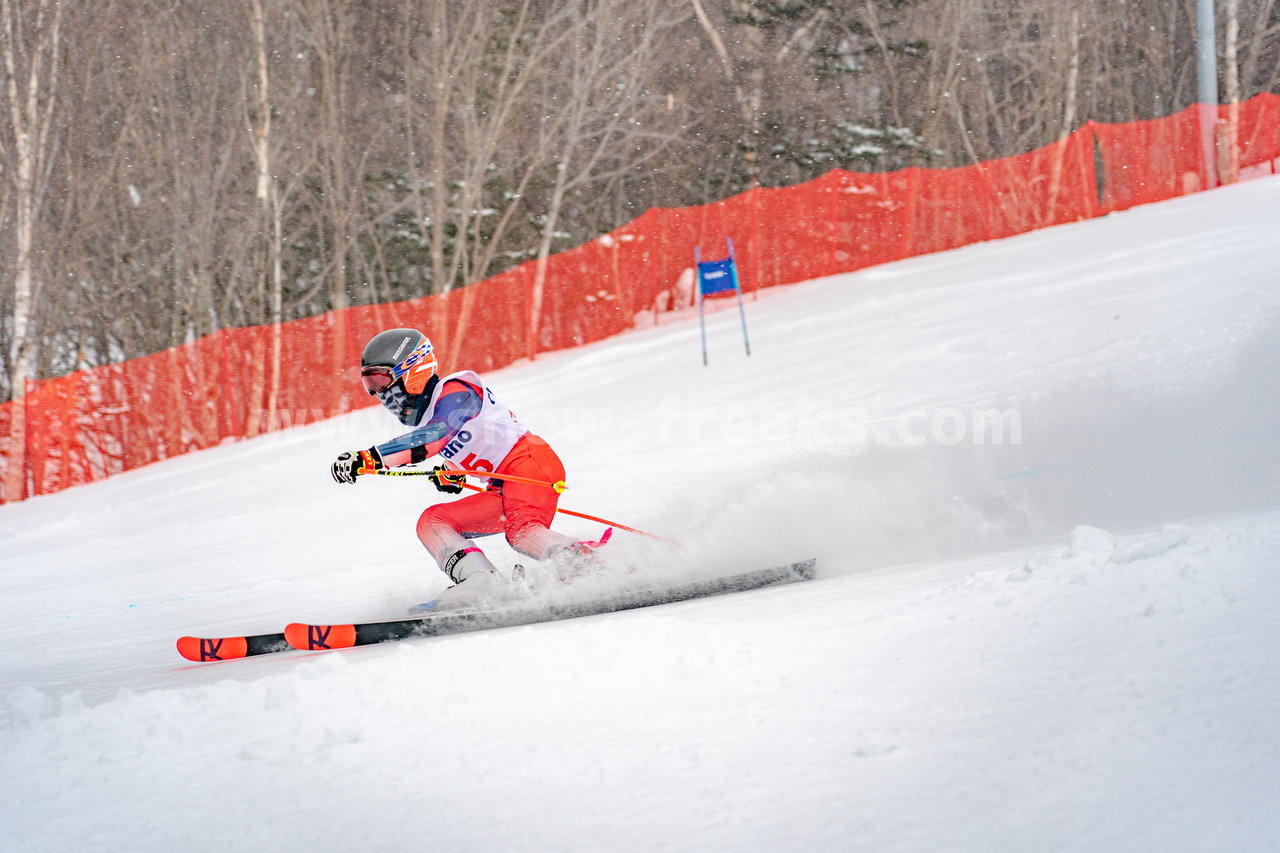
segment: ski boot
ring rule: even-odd
[[[454,553],[446,562],[444,569],[454,584],[443,591],[435,600],[416,605],[409,609],[409,615],[420,615],[445,610],[477,609],[501,600],[509,592],[508,585],[496,569],[479,548],[469,547]]]

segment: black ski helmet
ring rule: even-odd
[[[415,425],[419,406],[429,397],[436,380],[437,362],[431,341],[419,330],[408,328],[398,328],[381,332],[372,338],[364,348],[361,361],[361,381],[368,393],[378,397],[381,403],[407,425]]]

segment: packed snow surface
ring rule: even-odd
[[[735,306],[720,302],[710,319],[711,366],[701,366],[696,318],[687,310],[608,341],[490,373],[494,392],[557,448],[570,470],[563,507],[606,516],[680,541],[675,548],[620,533],[606,554],[633,577],[701,578],[817,556],[820,575],[809,583],[578,620],[326,653],[290,653],[197,666],[178,658],[175,638],[278,631],[286,622],[391,619],[446,586],[412,532],[420,509],[440,497],[417,479],[373,478],[340,487],[328,478],[332,457],[394,436],[398,424],[376,409],[186,456],[92,485],[0,508],[0,825],[3,850],[856,850],[1274,850],[1280,847],[1280,418],[1280,179],[1271,178],[1027,235],[761,293],[747,302],[753,355],[744,356]],[[503,568],[518,559],[501,541],[483,545]],[[594,538],[600,527],[565,517],[562,530]]]

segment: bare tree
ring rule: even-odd
[[[1233,183],[1239,179],[1240,166],[1239,133],[1239,111],[1241,96],[1238,49],[1239,39],[1240,5],[1239,0],[1226,0],[1225,5],[1226,16],[1224,54],[1226,97],[1228,115],[1218,147],[1219,155],[1218,173],[1226,183]]]
[[[611,229],[648,208],[709,202],[750,186],[795,184],[835,167],[882,170],[913,164],[953,167],[1052,145],[1086,120],[1121,121],[1172,114],[1193,100],[1192,0],[1130,0],[1116,5],[1053,0],[632,0],[458,0],[389,4],[366,0],[253,0],[196,4],[154,0],[96,1],[92,17],[56,0],[2,0],[0,107],[0,315],[0,397],[19,396],[27,379],[154,352],[227,326],[276,322],[354,304],[463,290],[437,302],[445,346],[470,324],[476,296],[466,286],[523,261],[536,261],[532,327],[539,326],[553,251]],[[1280,86],[1280,0],[1229,0],[1224,7],[1225,90],[1230,104]],[[1233,108],[1222,131],[1230,138],[1242,132]],[[1249,147],[1249,140],[1224,140],[1223,154]],[[1054,186],[1065,183],[1065,164],[1048,176]]]
[[[357,60],[353,35],[357,11],[354,0],[296,0],[301,31],[308,47],[315,111],[311,118],[316,138],[317,153],[316,174],[318,192],[312,197],[317,213],[315,240],[325,254],[323,275],[329,282],[329,306],[335,309],[346,307],[351,302],[348,279],[350,255],[363,206],[360,201],[359,147],[369,144],[368,136],[354,137],[352,115],[358,110],[359,98],[352,92],[355,82],[351,69]],[[377,125],[365,128],[367,134],[377,135]]]
[[[758,184],[759,164],[760,109],[763,97],[762,84],[763,72],[759,56],[763,53],[759,29],[749,28],[745,40],[749,46],[748,53],[751,59],[744,70],[739,70],[739,64],[729,52],[716,24],[712,21],[700,0],[689,0],[696,18],[704,31],[724,71],[725,77],[733,91],[733,99],[739,109],[743,126],[740,141],[747,183],[753,185]],[[733,0],[734,6],[730,16],[749,14],[748,0]]]
[[[258,95],[256,126],[251,127],[254,153],[257,165],[256,196],[259,204],[261,228],[267,243],[267,269],[265,277],[268,282],[270,308],[267,320],[272,326],[272,344],[268,360],[269,370],[266,412],[268,423],[275,423],[280,377],[281,324],[283,317],[282,211],[281,201],[273,171],[273,141],[271,133],[272,108],[266,25],[261,0],[247,0],[247,10],[253,38]]]
[[[1280,91],[1280,4],[1275,0],[1242,0],[1238,17],[1246,22],[1243,31],[1247,34],[1240,47],[1238,60],[1242,99],[1260,91]]]
[[[1056,152],[1051,164],[1049,183],[1047,221],[1054,221],[1064,171],[1068,137],[1076,130],[1076,118],[1078,106],[1078,90],[1080,71],[1080,9],[1063,7],[1062,14],[1056,16],[1055,23],[1059,28],[1065,27],[1065,37],[1059,34],[1058,41],[1066,44],[1065,57],[1066,71],[1063,86],[1064,92],[1062,100],[1062,121],[1056,142]]]
[[[536,356],[549,258],[566,195],[588,185],[598,183],[621,171],[633,170],[657,152],[669,137],[652,129],[660,103],[646,96],[645,80],[634,70],[651,64],[664,30],[679,20],[662,14],[664,4],[647,0],[585,0],[575,5],[578,15],[566,49],[555,54],[543,91],[548,114],[542,127],[547,149],[554,152],[550,194],[541,215],[541,235],[538,244],[529,319],[529,357]]]
[[[503,254],[530,181],[547,159],[544,141],[529,129],[530,111],[538,107],[530,99],[530,85],[544,73],[549,58],[564,47],[575,22],[571,6],[529,0],[475,0],[471,2],[443,2],[405,12],[400,21],[400,69],[386,75],[395,81],[402,99],[399,111],[407,151],[405,204],[413,212],[407,230],[420,236],[429,256],[429,291],[438,294],[492,275],[499,260],[513,261]],[[450,350],[469,324],[475,294],[467,289],[445,323],[444,304],[438,301],[435,327]]]
[[[5,77],[4,93],[8,108],[8,133],[0,141],[0,154],[12,165],[14,228],[13,296],[9,354],[9,397],[16,402],[25,396],[37,335],[36,316],[38,287],[35,254],[35,235],[44,202],[49,169],[53,161],[54,121],[58,100],[58,79],[62,55],[61,32],[63,4],[49,0],[38,0],[32,21],[26,8],[14,8],[11,0],[1,0],[0,12],[3,16],[4,37],[0,52],[3,58]],[[21,496],[23,484],[27,421],[24,406],[14,406],[9,429],[9,455],[4,486],[6,496]]]

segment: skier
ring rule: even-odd
[[[437,362],[431,341],[417,329],[399,328],[378,333],[363,349],[360,378],[365,389],[412,431],[366,450],[341,453],[331,467],[336,482],[354,484],[359,474],[420,462],[439,455],[445,463],[434,468],[429,477],[440,492],[460,495],[465,477],[450,470],[479,470],[551,483],[564,481],[564,465],[547,442],[534,434],[497,400],[478,374],[467,369],[442,377],[437,374]],[[441,569],[454,583],[442,598],[452,603],[491,593],[502,580],[492,562],[468,540],[501,532],[516,551],[540,561],[562,554],[588,554],[598,543],[580,542],[550,529],[560,493],[551,486],[493,479],[486,490],[452,502],[428,506],[417,523],[417,535]]]

